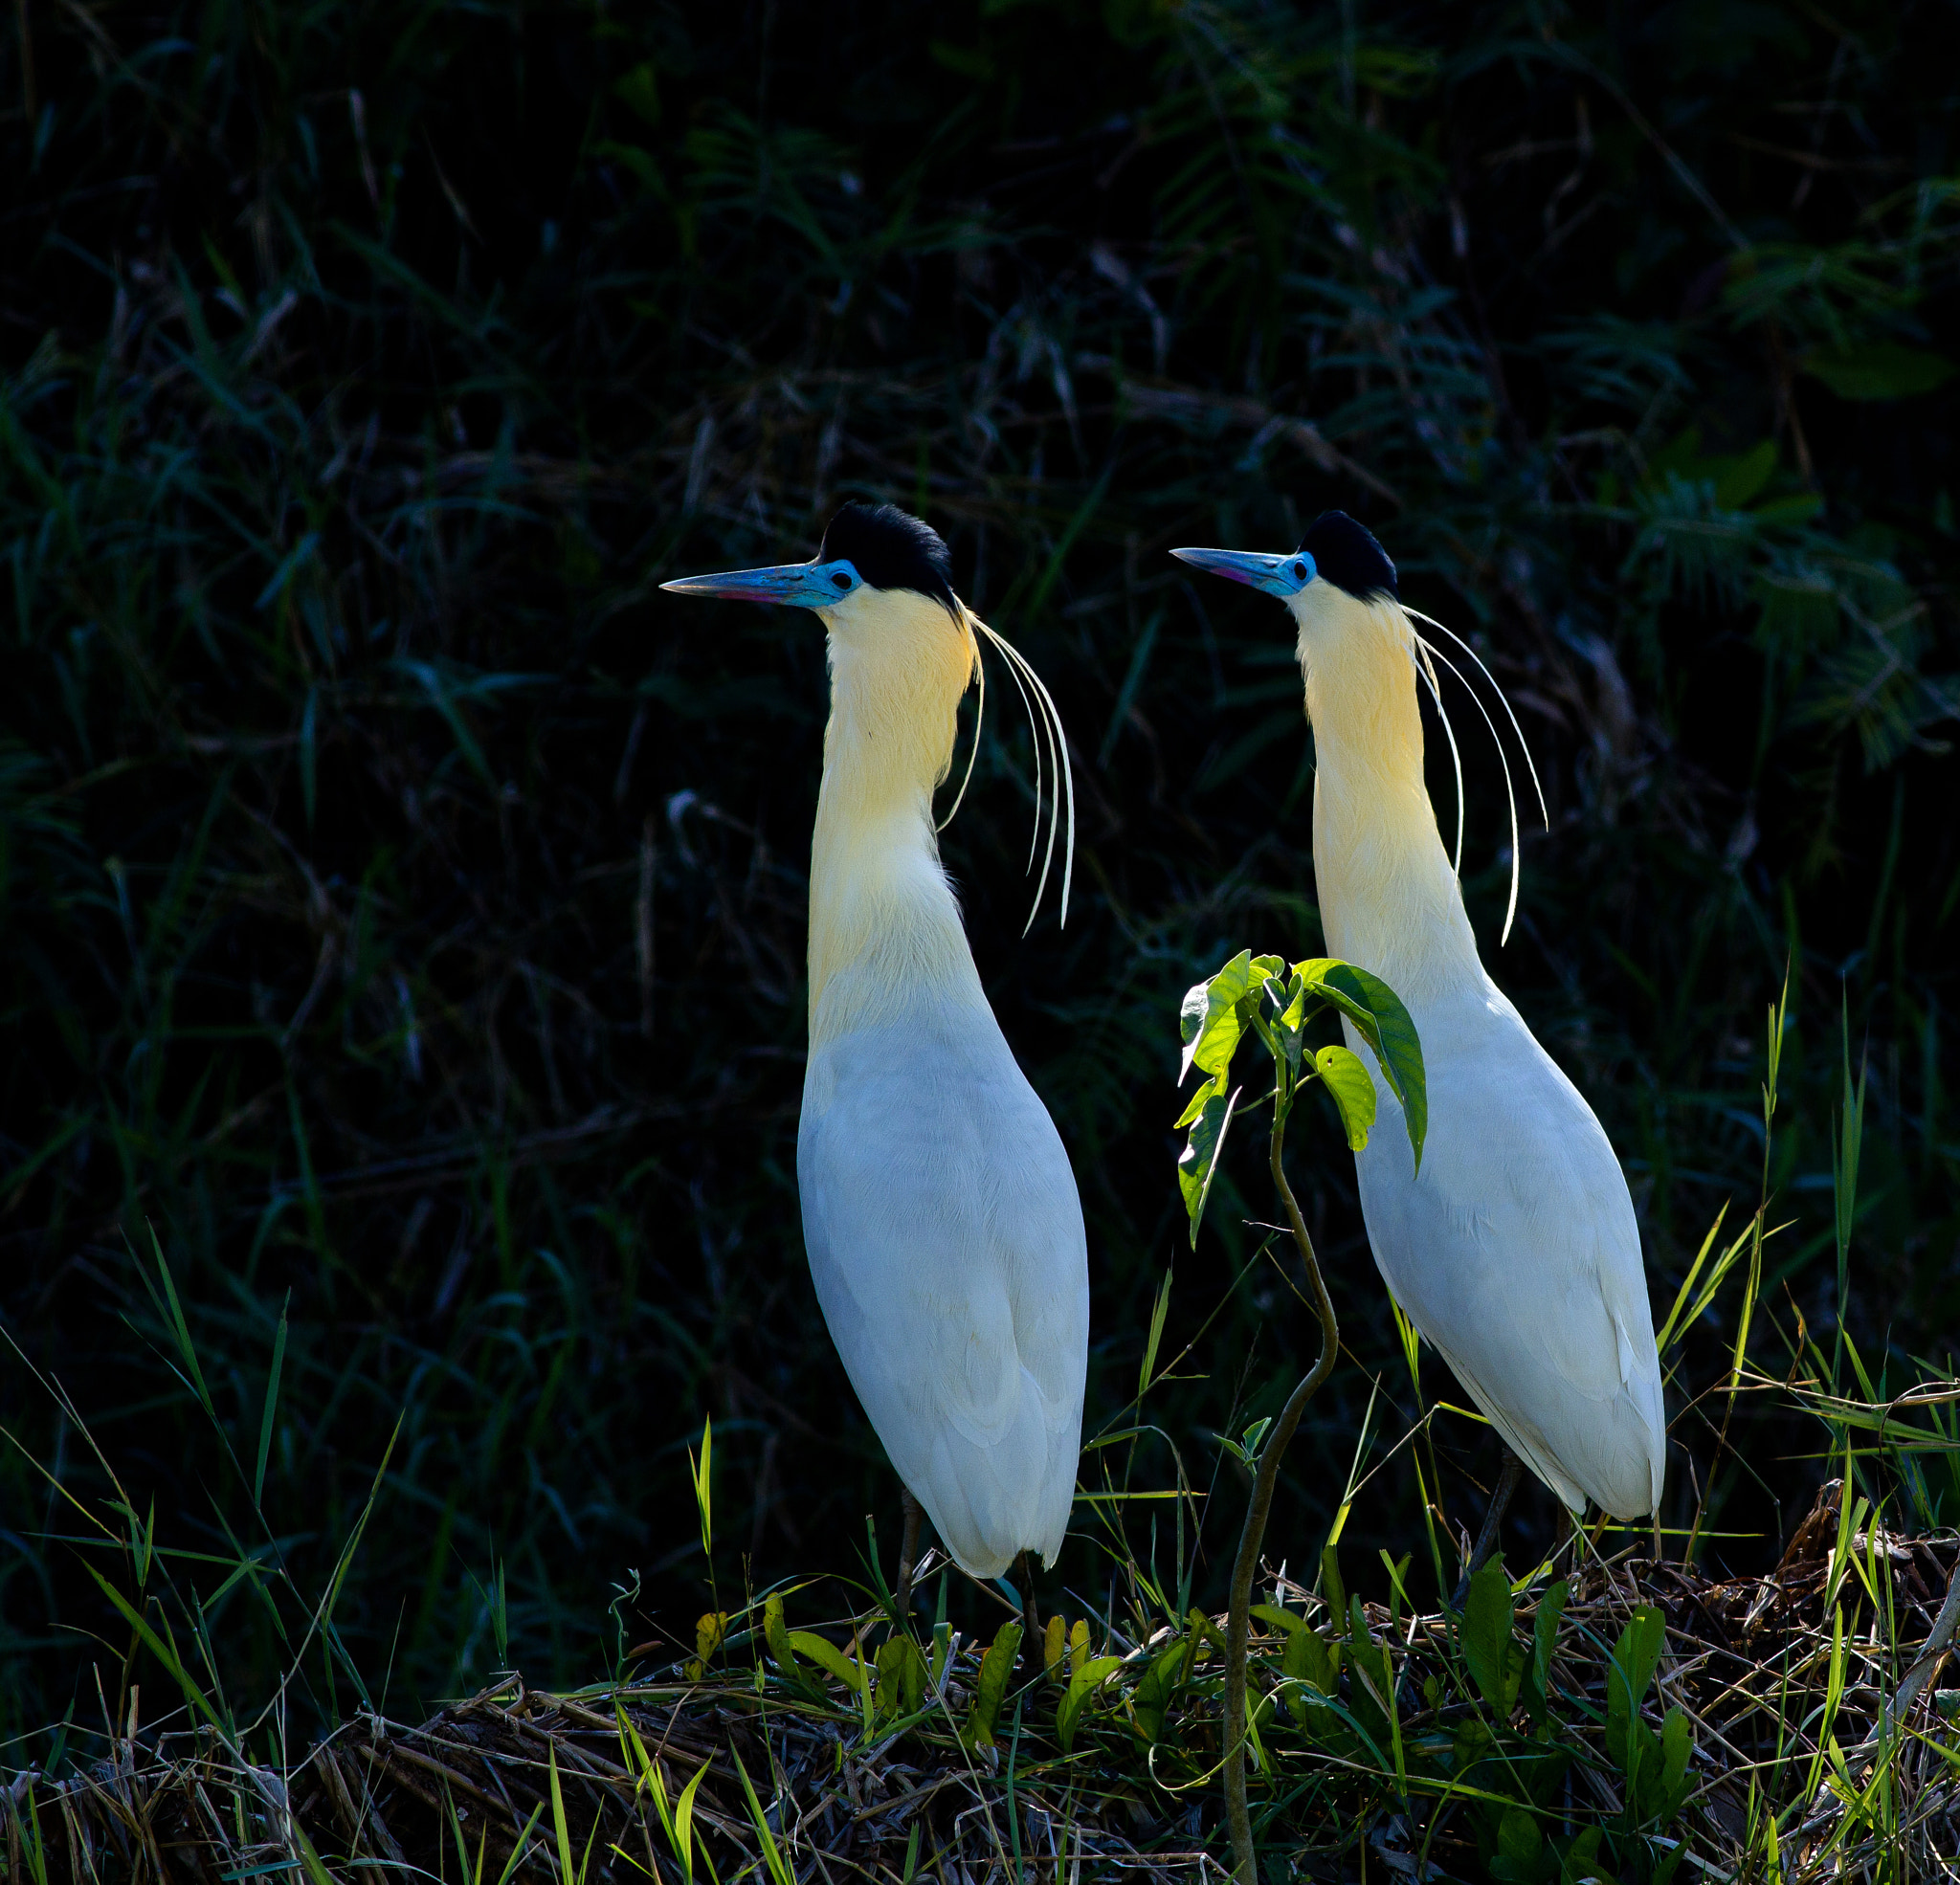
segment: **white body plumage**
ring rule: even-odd
[[[977,1576],[999,1576],[1024,1547],[1053,1562],[1065,1531],[1075,1490],[1086,1362],[1088,1290],[1084,1226],[1073,1174],[1054,1123],[1018,1067],[986,1000],[936,844],[930,798],[952,755],[956,709],[976,659],[972,632],[921,594],[863,588],[826,610],[833,695],[811,868],[810,1044],[797,1158],[806,1245],[818,1300],[852,1382],[894,1465],[960,1564]]]
[[[1362,600],[1321,579],[1289,597],[1316,746],[1313,856],[1327,949],[1378,972],[1406,1002],[1422,1040],[1428,1093],[1428,1134],[1419,1176],[1392,1095],[1373,1067],[1381,1117],[1357,1164],[1364,1217],[1378,1266],[1398,1302],[1520,1457],[1574,1511],[1588,1499],[1622,1519],[1654,1510],[1663,1485],[1665,1438],[1662,1394],[1637,1222],[1622,1170],[1592,1111],[1483,969],[1424,781],[1414,627],[1387,594]]]
[[[810,1041],[797,1147],[805,1244],[819,1304],[852,1383],[893,1463],[958,1563],[979,1577],[1000,1576],[1025,1548],[1053,1563],[1064,1537],[1074,1495],[1086,1366],[1088,1294],[1084,1226],[1073,1174],[1054,1123],[1018,1067],[985,997],[938,849],[931,795],[949,768],[959,700],[979,669],[977,634],[989,635],[1016,675],[1060,785],[1072,795],[1059,722],[1046,690],[1019,655],[961,605],[948,584],[947,547],[925,524],[889,506],[843,505],[813,562],[671,581],[664,589],[811,608],[827,629],[832,705],[812,851],[809,942]],[[1052,859],[1062,802],[1051,794],[1048,857]]]

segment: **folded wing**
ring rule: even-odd
[[[1421,1174],[1416,1176],[1395,1101],[1383,1089],[1379,1124],[1357,1163],[1365,1219],[1380,1270],[1412,1321],[1441,1354],[1511,1447],[1575,1510],[1588,1498],[1618,1519],[1641,1517],[1658,1503],[1664,1467],[1664,1410],[1637,1223],[1622,1170],[1591,1108],[1494,987],[1481,1005],[1419,1016],[1431,1114]]]
[[[806,1246],[820,1304],[852,1383],[894,1465],[960,1564],[979,1576],[999,1576],[1024,1547],[1052,1562],[1065,1532],[1075,1487],[1086,1359],[1088,1299],[1085,1239],[1075,1178],[1052,1121],[1014,1061],[991,1013],[982,1007],[854,1031],[813,1048],[806,1079],[798,1161]]]

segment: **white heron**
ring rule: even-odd
[[[1418,1178],[1393,1096],[1372,1065],[1383,1125],[1356,1157],[1361,1206],[1378,1268],[1404,1312],[1447,1363],[1506,1444],[1576,1514],[1588,1499],[1621,1520],[1652,1512],[1662,1491],[1665,1441],[1662,1391],[1637,1222],[1623,1171],[1592,1110],[1484,970],[1425,786],[1418,675],[1440,699],[1432,660],[1446,658],[1421,637],[1398,596],[1394,566],[1370,531],[1343,513],[1321,516],[1292,556],[1189,548],[1172,552],[1188,563],[1282,599],[1293,617],[1316,758],[1312,849],[1326,949],[1378,973],[1405,1001],[1420,1035],[1427,1076],[1428,1135]],[[1518,1469],[1510,1459],[1474,1558],[1487,1548]],[[1517,893],[1516,807],[1512,809],[1513,911]],[[1462,841],[1459,766],[1458,860]]]
[[[955,596],[945,543],[928,525],[892,506],[845,505],[832,520],[813,562],[668,582],[667,590],[811,608],[826,628],[832,697],[809,874],[809,1053],[797,1148],[805,1244],[819,1304],[853,1386],[900,1476],[956,1562],[978,1578],[998,1578],[1025,1548],[1052,1564],[1064,1537],[1076,1486],[1086,1363],[1088,1290],[1084,1224],[1073,1172],[1055,1124],[1015,1061],[985,995],[937,843],[932,796],[950,769],[959,700],[981,669],[979,635],[998,646],[1036,720],[1037,841],[1046,747],[1049,812],[1045,885],[1064,793],[1069,816],[1060,911],[1065,921],[1073,842],[1073,788],[1058,714],[1034,670]],[[909,1503],[900,1587],[910,1584],[917,1509]]]

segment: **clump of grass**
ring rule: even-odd
[[[3,1788],[11,1878],[245,1875],[282,1868],[315,1880],[372,1875],[476,1879],[834,1880],[839,1868],[876,1881],[1207,1875],[1224,1866],[1215,1781],[1224,1742],[1224,1618],[1054,1619],[1034,1654],[1009,1619],[988,1644],[874,1607],[819,1628],[790,1629],[786,1596],[774,1593],[733,1615],[704,1615],[688,1666],[549,1695],[513,1675],[417,1724],[365,1712],[288,1764],[257,1767],[212,1727],[109,1731],[106,1755],[58,1782],[24,1773]],[[1787,1881],[1938,1874],[1960,1832],[1951,1691],[1925,1686],[1951,1640],[1959,1536],[1901,1540],[1841,1498],[1834,1481],[1767,1577],[1726,1581],[1624,1551],[1605,1560],[1575,1543],[1513,1585],[1496,1563],[1478,1574],[1462,1614],[1425,1614],[1345,1593],[1331,1549],[1315,1590],[1276,1579],[1252,1643],[1253,1815],[1265,1877],[1418,1876],[1662,1881],[1699,1872]]]

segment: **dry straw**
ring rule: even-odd
[[[9,1885],[91,1879],[624,1879],[814,1885],[925,1876],[950,1885],[1222,1875],[1214,1779],[1221,1743],[1222,1620],[1193,1615],[1187,1630],[1091,1659],[1088,1627],[1052,1628],[1045,1659],[1023,1658],[990,1708],[982,1647],[944,1636],[939,1677],[868,1643],[882,1615],[848,1621],[850,1650],[813,1659],[811,1633],[785,1634],[774,1603],[766,1628],[725,1635],[698,1674],[546,1694],[514,1675],[414,1726],[363,1712],[282,1772],[250,1765],[209,1731],[145,1729],[114,1739],[111,1757],[56,1783],[26,1772],[1,1784]],[[1691,1736],[1684,1802],[1641,1875],[1659,1875],[1678,1841],[1700,1876],[1809,1879],[1949,1876],[1960,1843],[1960,1767],[1948,1715],[1958,1691],[1936,1688],[1959,1608],[1949,1595],[1960,1536],[1909,1539],[1849,1524],[1833,1481],[1768,1575],[1726,1582],[1629,1555],[1586,1563],[1554,1624],[1548,1683],[1552,1741],[1571,1757],[1543,1821],[1553,1839],[1625,1816],[1610,1752],[1612,1644],[1644,1605],[1665,1616],[1665,1643],[1641,1712],[1652,1728],[1678,1708]],[[1360,1630],[1379,1653],[1401,1774],[1291,1726],[1286,1628],[1256,1638],[1253,1675],[1263,1759],[1253,1786],[1262,1854],[1306,1878],[1481,1876],[1475,1786],[1420,1780],[1412,1751],[1480,1722],[1504,1735],[1466,1675],[1466,1620],[1356,1602],[1335,1637]],[[1326,1718],[1363,1719],[1374,1687],[1352,1648]],[[1331,1606],[1281,1579],[1273,1594],[1327,1641]],[[1160,1718],[1147,1681],[1181,1642],[1188,1673]],[[1526,1595],[1516,1627],[1529,1645],[1539,1612]]]

